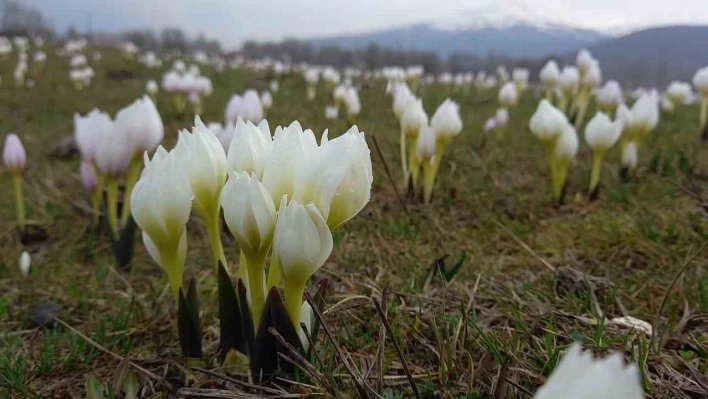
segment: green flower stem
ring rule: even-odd
[[[244,281],[245,282],[249,281],[248,280],[248,271],[246,257],[243,251],[240,252],[239,260],[238,277]]]
[[[118,234],[117,232],[119,227],[118,222],[117,212],[118,204],[118,179],[114,176],[109,176],[107,184],[107,192],[108,220],[114,240],[118,238]]]
[[[561,199],[563,191],[564,184],[566,180],[568,172],[569,160],[563,159],[556,163],[556,183],[554,187],[554,198],[557,202]]]
[[[600,179],[600,175],[602,162],[605,150],[601,149],[593,150],[593,160],[592,164],[591,177],[589,189],[589,193],[593,192],[599,183]]]
[[[103,193],[105,184],[105,179],[103,175],[96,170],[96,187],[94,191],[91,195],[91,205],[93,212],[93,222],[96,226],[99,220],[100,214],[100,208],[103,197]]]
[[[568,101],[568,93],[564,92],[562,96],[558,99],[558,107],[563,113],[567,113]]]
[[[550,102],[552,102],[553,98],[553,88],[551,87],[546,87],[545,92],[545,98]]]
[[[180,259],[178,248],[176,246],[174,251],[160,251],[161,265],[166,275],[172,292],[176,301],[179,301],[179,291],[182,286],[184,267],[183,260]]]
[[[431,200],[433,188],[435,180],[435,169],[434,160],[428,159],[423,160],[423,180],[424,202],[425,204],[429,204]]]
[[[555,146],[557,139],[553,139],[544,141],[544,146],[548,154],[548,160],[552,183],[552,191],[554,194],[554,199],[557,190],[558,180],[558,169],[556,159],[554,152]]]
[[[16,202],[17,219],[18,225],[21,229],[24,229],[25,223],[25,208],[23,192],[22,183],[22,176],[20,172],[12,174],[14,175],[12,176],[15,194]]]
[[[577,108],[578,112],[576,117],[575,124],[576,130],[582,126],[588,106],[589,98],[589,93],[586,88],[581,88],[578,94],[577,101],[576,99]]]
[[[265,256],[260,255],[250,256],[246,255],[246,262],[248,270],[249,287],[251,302],[251,308],[254,322],[254,326],[259,326],[265,303],[265,294],[264,290],[265,278],[264,274]]]
[[[217,205],[215,211],[211,211],[209,216],[204,218],[205,223],[207,226],[207,230],[210,241],[211,252],[215,273],[218,273],[218,265],[220,260],[226,269],[227,265],[227,262],[223,248],[221,237],[219,211],[220,209]]]
[[[267,284],[267,288],[269,291],[272,287],[276,287],[280,283],[282,270],[280,265],[275,254],[271,254],[271,260],[268,275]]]
[[[418,182],[420,174],[420,158],[417,152],[417,140],[411,139],[408,144],[409,167],[409,171],[411,178],[413,187],[416,192],[418,188]]]
[[[400,135],[400,152],[402,168],[403,178],[403,185],[404,189],[407,186],[409,177],[407,157],[406,140],[406,134],[402,126],[401,128]]]
[[[123,201],[123,205],[121,217],[121,225],[125,225],[131,213],[131,197],[132,191],[140,176],[143,166],[143,161],[140,156],[136,156],[131,161],[126,176],[126,183]]]
[[[300,315],[302,304],[302,300],[305,286],[303,285],[285,281],[284,284],[285,308],[296,330],[299,331],[300,327]]]
[[[700,118],[700,128],[702,132],[706,127],[708,123],[708,96],[703,96],[701,103]]]

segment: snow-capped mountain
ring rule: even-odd
[[[502,5],[497,2],[473,9],[467,9],[409,26],[368,33],[309,40],[315,46],[336,45],[345,48],[362,48],[374,43],[382,46],[408,50],[433,51],[445,56],[455,52],[463,52],[485,56],[491,53],[519,58],[533,58],[572,51],[610,37],[608,34],[577,27],[568,22],[554,17],[554,13],[535,6],[531,7],[520,1],[508,1]]]

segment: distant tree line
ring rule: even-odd
[[[0,0],[0,12],[2,13],[0,17],[0,35],[13,36],[17,35],[50,37],[54,36],[54,29],[51,22],[44,15],[39,9],[22,3],[16,0]]]
[[[140,48],[144,50],[159,51],[179,51],[183,53],[197,51],[203,51],[210,54],[220,54],[222,50],[221,44],[216,40],[208,39],[205,35],[200,33],[196,38],[192,39],[182,30],[178,28],[166,28],[158,33],[149,29],[129,31],[122,34],[121,36],[124,40],[131,41]]]
[[[508,67],[521,66],[534,70],[540,70],[546,60],[513,60],[505,56],[491,53],[485,56],[466,53],[456,52],[445,58],[434,52],[386,48],[374,43],[363,48],[347,49],[332,45],[314,46],[307,42],[293,39],[289,39],[276,43],[261,43],[253,41],[246,42],[243,47],[244,52],[248,58],[270,58],[298,63],[323,64],[340,67],[353,66],[366,69],[376,69],[386,66],[399,66],[422,65],[428,73],[438,73],[448,71],[453,73],[485,71],[494,72],[498,66],[504,65]]]

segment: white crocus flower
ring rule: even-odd
[[[230,121],[236,123],[239,117],[247,121],[258,123],[263,119],[263,114],[264,112],[260,97],[255,90],[247,90],[242,96],[236,95],[232,96],[226,107],[225,116],[226,121]]]
[[[499,103],[504,107],[510,107],[514,105],[518,102],[518,91],[517,87],[514,83],[510,82],[505,84],[500,90],[498,96]]]
[[[227,163],[228,171],[255,173],[258,178],[262,178],[267,158],[273,145],[269,126],[267,120],[263,120],[257,127],[250,121],[246,122],[242,119],[238,117],[228,152]]]
[[[578,344],[574,344],[557,365],[555,369],[544,385],[536,393],[533,399],[558,399],[563,398],[586,399],[642,399],[644,395],[640,382],[639,371],[635,365],[625,366],[621,355],[616,353],[602,360],[594,359],[592,353],[582,351],[582,347]]]
[[[599,183],[602,160],[606,151],[614,145],[620,138],[622,131],[622,121],[612,121],[604,112],[598,112],[588,123],[585,129],[585,139],[588,144],[593,149],[593,160],[589,192],[593,195]]]
[[[74,139],[78,147],[83,159],[92,163],[95,161],[96,152],[99,145],[107,134],[109,134],[113,124],[111,117],[97,109],[93,109],[85,117],[77,113],[74,114]]]
[[[118,111],[113,127],[122,134],[130,137],[134,157],[141,157],[144,152],[152,152],[161,142],[164,136],[164,125],[157,109],[151,98],[147,95],[138,99],[128,106]]]
[[[693,83],[700,93],[702,99],[701,103],[700,118],[700,129],[705,133],[705,129],[708,129],[708,66],[700,69],[695,73],[693,79]]]
[[[370,200],[373,178],[370,151],[363,132],[359,132],[357,126],[353,126],[350,130],[341,136],[331,140],[326,140],[326,136],[323,137],[323,144],[307,156],[308,160],[302,164],[296,179],[294,199],[302,203],[315,203],[331,229],[335,229],[358,214]]]
[[[295,121],[285,128],[277,127],[274,135],[272,148],[266,156],[261,180],[277,205],[285,193],[291,199],[296,190],[295,178],[298,171],[304,163],[308,162],[318,145],[314,134],[310,129],[303,131],[299,122]]]
[[[286,205],[287,199],[283,197],[278,215],[273,242],[273,253],[277,258],[282,269],[285,292],[285,307],[295,327],[300,326],[300,321],[302,298],[305,286],[309,278],[323,265],[330,255],[333,247],[333,240],[331,232],[325,220],[318,209],[314,204],[301,204],[296,200],[292,200]]]
[[[205,217],[216,209],[218,214],[218,206],[220,193],[226,179],[227,171],[226,155],[221,144],[213,132],[208,129],[197,115],[194,122],[194,126],[191,132],[185,129],[179,132],[179,138],[174,150],[175,156],[181,167],[181,171],[189,181],[194,197],[194,208]]]
[[[613,115],[619,105],[623,103],[623,99],[622,90],[618,82],[614,80],[607,81],[604,86],[597,91],[596,96],[597,102],[601,109],[606,113]]]
[[[20,271],[24,276],[28,276],[30,272],[31,260],[30,254],[26,251],[23,251],[20,256],[19,261],[19,267]]]
[[[133,216],[136,223],[150,240],[151,244],[159,255],[159,263],[167,275],[173,294],[177,299],[182,282],[184,258],[181,254],[186,246],[186,224],[190,216],[193,196],[189,181],[177,163],[174,152],[169,153],[160,145],[151,161],[145,153],[145,168],[132,193],[131,199]]]
[[[274,202],[270,194],[254,174],[231,172],[221,196],[221,204],[227,226],[239,243],[246,265],[246,269],[240,271],[241,276],[248,278],[248,289],[252,313],[255,325],[259,324],[265,301],[265,260],[271,248],[276,221],[276,211]]]
[[[541,70],[539,74],[539,78],[544,86],[546,94],[546,98],[550,100],[556,87],[559,83],[561,73],[558,65],[555,60],[549,60]]]
[[[460,108],[457,103],[448,98],[438,107],[430,120],[430,126],[435,130],[438,140],[445,144],[448,143],[462,131],[463,125],[460,113]]]

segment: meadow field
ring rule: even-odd
[[[159,81],[171,63],[152,70],[111,49],[103,49],[92,84],[79,92],[70,84],[68,63],[48,44],[46,67],[34,75],[35,87],[15,87],[11,78],[15,59],[0,60],[0,137],[17,132],[27,150],[27,166],[23,176],[28,221],[47,233],[23,243],[15,223],[15,204],[11,175],[2,170],[0,181],[0,398],[84,398],[88,380],[106,386],[106,397],[123,397],[120,389],[128,374],[135,377],[141,398],[335,397],[432,398],[531,398],[556,365],[562,352],[577,340],[599,355],[618,350],[639,367],[643,387],[648,398],[708,398],[708,250],[708,152],[699,135],[697,105],[680,106],[662,119],[640,148],[638,169],[631,179],[620,178],[619,149],[611,149],[604,160],[599,198],[591,202],[587,194],[592,154],[579,130],[580,150],[570,169],[564,205],[553,203],[545,151],[527,125],[543,93],[532,88],[524,92],[503,135],[483,132],[483,124],[498,109],[497,89],[486,90],[431,84],[417,90],[429,114],[448,96],[459,103],[464,129],[445,152],[431,205],[401,189],[398,122],[393,114],[385,80],[356,80],[363,109],[356,122],[370,146],[374,177],[371,201],[359,215],[334,233],[334,251],[311,281],[326,279],[331,282],[318,343],[309,361],[328,385],[304,370],[265,389],[228,380],[247,381],[242,370],[224,368],[216,355],[218,344],[217,281],[211,266],[208,235],[199,217],[189,221],[189,255],[184,276],[200,281],[204,358],[198,367],[182,358],[175,326],[177,310],[163,273],[148,255],[137,233],[131,271],[118,271],[107,235],[91,224],[91,209],[79,176],[80,155],[69,145],[74,129],[73,115],[97,108],[112,114],[144,94],[146,80]],[[320,83],[315,101],[307,101],[301,75],[285,75],[266,118],[272,128],[296,120],[319,135],[328,128],[330,140],[350,129],[344,117],[328,121],[323,111],[332,94]],[[250,88],[267,90],[271,75],[249,69],[200,67],[211,78],[215,92],[204,100],[202,121],[222,122],[228,97]],[[193,116],[175,116],[166,92],[157,94],[157,105],[165,126],[164,147],[173,147],[179,130],[193,127]],[[223,230],[226,257],[233,266],[239,258],[238,244]],[[25,277],[16,266],[24,249],[32,256],[31,273]],[[630,315],[652,325],[650,332],[616,320]],[[371,387],[362,394],[359,382]]]

